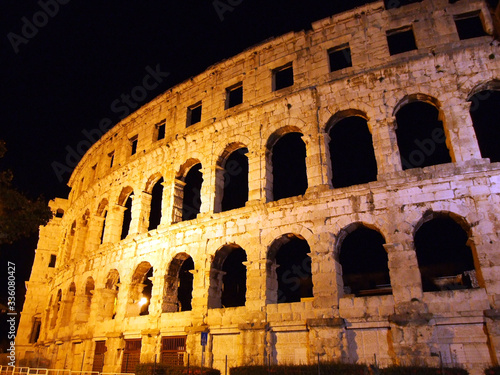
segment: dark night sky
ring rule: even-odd
[[[316,0],[309,1],[287,0],[146,1],[132,0],[127,1],[107,0],[103,1],[59,0],[58,9],[54,8],[55,0],[27,1],[5,0],[0,7],[1,62],[0,100],[0,139],[6,140],[8,152],[0,162],[0,170],[8,168],[14,172],[14,185],[32,198],[43,194],[47,200],[57,197],[67,197],[69,172],[59,181],[51,166],[53,162],[65,163],[67,147],[75,148],[84,138],[82,131],[96,128],[102,118],[110,118],[114,124],[121,119],[111,109],[111,103],[141,83],[147,68],[159,65],[162,71],[171,73],[155,90],[149,92],[144,104],[176,84],[202,72],[209,66],[268,38],[281,35],[289,31],[307,29],[312,22],[371,1],[356,0],[347,2]],[[28,278],[36,242],[34,238],[1,249],[0,303],[7,283],[3,280],[5,261],[16,261],[19,287],[23,289],[23,280]],[[224,5],[231,9],[219,16],[214,5]],[[52,4],[49,10],[53,15],[46,16],[42,4]],[[36,31],[27,26],[28,22],[39,23]]]

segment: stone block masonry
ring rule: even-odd
[[[389,10],[379,1],[315,22],[309,31],[290,33],[253,47],[168,90],[121,121],[92,146],[72,172],[69,199],[58,198],[49,204],[56,215],[41,231],[16,342],[19,365],[47,364],[52,368],[130,373],[138,362],[186,363],[201,364],[201,334],[208,332],[203,364],[224,370],[226,354],[229,366],[249,364],[314,363],[317,359],[372,363],[376,355],[378,365],[402,364],[461,365],[475,375],[500,360],[500,247],[500,156],[497,151],[500,123],[500,54],[496,11],[485,1],[427,0]],[[482,25],[476,35],[463,37],[460,20]],[[227,97],[241,87],[241,103]],[[401,46],[388,45],[399,37]]]

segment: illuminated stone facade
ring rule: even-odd
[[[500,71],[497,14],[486,1],[426,0],[387,11],[380,1],[316,22],[309,31],[290,33],[253,47],[168,90],[117,124],[89,149],[71,175],[69,199],[56,199],[49,204],[58,215],[42,228],[17,338],[18,359],[26,364],[110,372],[127,371],[136,361],[188,361],[201,364],[201,332],[209,332],[204,364],[223,370],[226,354],[229,365],[276,363],[313,363],[318,359],[374,363],[432,363],[459,364],[476,373],[500,359],[500,160],[487,142],[499,144],[474,116],[498,98]],[[436,117],[432,126],[418,117],[426,111]],[[446,236],[464,244],[445,250]],[[348,155],[353,150],[363,154],[361,164]],[[490,119],[498,128],[500,115]]]

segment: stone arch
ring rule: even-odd
[[[201,162],[198,159],[190,158],[183,164],[181,166],[176,174],[174,191],[173,223],[187,220],[191,220],[197,217],[200,212],[201,204],[201,188],[203,183],[202,166]]]
[[[498,147],[498,143],[500,139],[500,117],[498,110],[500,103],[500,80],[494,79],[487,82],[482,83],[473,88],[467,99],[471,103],[469,111],[481,155],[481,157],[490,159],[491,162],[500,162],[500,151]]]
[[[343,293],[358,296],[381,295],[392,293],[388,264],[388,254],[384,247],[386,240],[380,231],[372,225],[366,224],[362,222],[356,222],[350,224],[341,230],[337,237],[335,254],[342,269]]]
[[[306,239],[299,234],[293,233],[287,233],[278,237],[269,245],[267,256],[266,299],[268,303],[282,303],[299,302],[305,298],[309,298],[313,297],[313,288],[310,252],[310,248]]]
[[[414,244],[422,281],[422,287],[424,292],[443,290],[466,289],[480,287],[481,281],[477,274],[479,270],[477,266],[478,262],[476,253],[472,243],[469,239],[471,235],[471,228],[464,218],[451,212],[429,210],[424,214],[419,222],[415,227],[414,238]]]
[[[158,181],[163,178],[162,174],[159,172],[157,172],[155,173],[149,177],[145,185],[144,191],[150,194],[152,193],[153,188]]]
[[[422,93],[419,93],[405,96],[395,107],[394,111],[396,136],[403,170],[414,168],[419,168],[452,162],[451,153],[447,143],[447,139],[443,122],[444,121],[439,101],[433,97]]]
[[[231,142],[224,150],[218,158],[216,169],[216,186],[214,210],[216,212],[226,211],[237,208],[243,207],[248,199],[248,178],[249,166],[247,154],[248,150],[247,146],[239,142]]]
[[[302,140],[303,134],[296,126],[286,126],[277,130],[270,135],[266,144],[266,179],[269,192],[268,198],[275,201],[284,198],[302,195],[306,192],[308,185],[306,163],[307,150],[306,149],[306,143]]]
[[[127,310],[126,314],[129,318],[131,316],[148,315],[149,313],[149,308],[152,295],[152,284],[151,279],[153,275],[153,268],[149,262],[143,261],[137,266],[131,279],[130,290],[127,305]]]
[[[192,257],[186,253],[182,252],[175,255],[168,268],[165,278],[163,297],[162,312],[192,311],[193,274],[192,272],[194,269],[194,262]]]
[[[237,244],[232,243],[221,246],[216,252],[211,263],[209,292],[208,297],[208,308],[233,307],[244,306],[246,302],[246,266],[247,258],[246,251]]]
[[[373,144],[372,136],[368,124],[368,118],[364,112],[356,109],[347,109],[339,112],[332,116],[325,128],[328,133],[328,141],[329,166],[331,170],[331,180],[333,188],[355,185],[377,180],[377,164]]]

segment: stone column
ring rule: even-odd
[[[186,183],[179,179],[174,179],[174,185],[172,211],[172,223],[182,222],[183,199],[183,191]]]
[[[491,309],[484,312],[486,324],[486,328],[485,330],[488,337],[488,344],[490,351],[491,356],[492,354],[493,363],[497,365],[500,363],[500,309]]]
[[[402,167],[395,129],[395,117],[391,117],[380,119],[376,119],[374,124],[371,119],[368,123],[368,125],[371,130],[374,149],[378,172],[378,176],[402,170]]]
[[[245,305],[248,310],[254,310],[261,311],[265,305],[265,287],[261,287],[265,284],[266,276],[265,272],[266,268],[266,260],[258,260],[243,262],[246,267],[246,283],[247,287],[246,294],[246,301]]]
[[[145,227],[143,222],[144,218],[142,213],[143,201],[143,195],[148,193],[141,192],[137,194],[135,192],[131,196],[132,200],[131,215],[131,220],[128,235],[134,235],[132,234],[143,233],[139,230],[141,230]],[[151,199],[151,197],[148,198]],[[147,226],[146,229],[147,232]]]
[[[165,181],[161,183],[163,187],[162,194],[162,199],[161,203],[162,207],[161,212],[161,216],[160,227],[161,225],[170,224],[171,222],[172,215],[171,213],[172,209],[171,208],[171,204],[169,204],[170,192],[168,188],[169,186],[170,188],[170,183],[169,183]]]
[[[266,332],[268,328],[267,322],[261,321],[262,322],[244,323],[238,325],[240,331],[241,343],[240,345],[241,351],[238,365],[264,365],[266,356]],[[266,318],[262,316],[263,320]]]
[[[157,357],[158,348],[157,350],[159,339],[160,333],[160,329],[146,329],[141,331],[142,338],[141,339],[142,343],[141,344],[141,352],[140,359],[141,363],[154,362],[159,363],[161,359]]]
[[[137,213],[137,228],[137,232],[129,232],[132,233],[145,233],[148,231],[151,208],[152,195],[146,192],[141,192],[139,196],[134,199],[134,204],[137,200],[136,208],[133,207],[134,212]],[[132,231],[132,224],[131,229]]]
[[[248,196],[248,202],[256,201],[260,201],[262,198],[262,189],[263,185],[261,179],[262,170],[261,169],[265,162],[265,153],[254,150],[250,150],[247,154],[249,167],[248,180],[248,187],[249,191]]]
[[[224,175],[225,169],[218,165],[216,165],[214,169],[215,182],[214,193],[214,206],[213,211],[216,213],[221,212],[222,208],[222,201],[224,193],[224,186],[225,182],[224,179]]]
[[[323,233],[319,235],[319,239],[311,250],[310,256],[311,258],[311,269],[313,285],[314,306],[317,308],[338,308],[339,291],[338,288],[340,284],[337,277],[341,274],[340,268],[337,270],[337,265],[333,255],[333,249],[331,248],[335,243],[335,239],[333,235],[329,233]]]
[[[315,132],[309,137],[304,136],[302,137],[306,147],[306,170],[308,185],[308,190],[317,186],[327,184],[328,186],[327,177],[326,164],[324,161],[324,152],[321,151],[324,143],[324,136]]]
[[[122,228],[123,220],[123,215],[126,209],[125,207],[116,204],[109,210],[106,219],[105,231],[103,241],[103,243],[115,243],[120,241],[121,232]]]
[[[213,205],[215,190],[215,183],[214,179],[215,175],[215,167],[211,168],[211,167],[202,166],[201,171],[203,180],[200,193],[201,203],[200,210],[200,214],[208,213],[213,211]]]
[[[87,251],[91,254],[95,253],[101,242],[102,231],[104,231],[105,218],[97,215],[92,215],[89,221],[89,226],[87,238]]]
[[[96,318],[100,321],[112,319],[113,315],[115,312],[115,301],[117,297],[117,291],[113,289],[101,288],[103,289],[98,289],[95,297],[97,302],[96,304],[99,310]]]
[[[339,359],[343,357],[343,337],[345,334],[345,323],[343,318],[317,318],[315,319],[307,319],[306,323],[309,331],[309,361],[312,363],[316,363],[319,355],[321,361],[330,361],[335,359]]]

